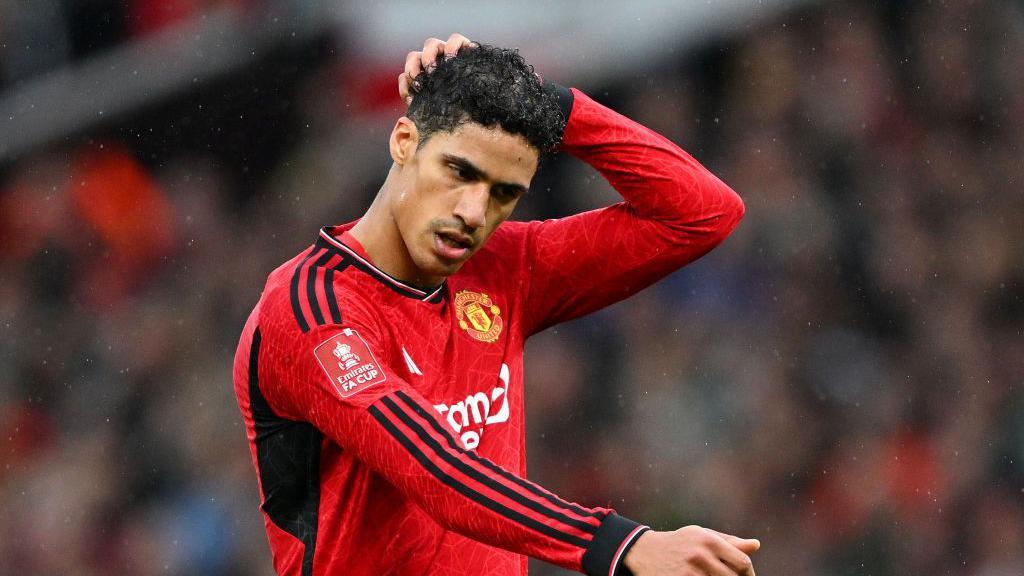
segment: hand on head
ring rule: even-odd
[[[427,38],[421,51],[412,51],[407,54],[404,71],[398,77],[399,94],[407,106],[411,103],[412,97],[411,90],[414,78],[424,70],[428,70],[433,67],[441,53],[447,59],[455,56],[463,46],[472,47],[476,44],[459,33],[454,33],[445,41],[434,38]]]

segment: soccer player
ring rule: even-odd
[[[373,203],[359,221],[321,229],[311,246],[272,272],[241,336],[234,363],[234,383],[258,477],[265,523],[277,572],[283,575],[525,575],[528,555],[590,575],[753,575],[750,557],[760,543],[694,526],[660,533],[605,508],[591,508],[564,499],[525,479],[523,344],[531,334],[621,300],[711,250],[735,228],[745,209],[738,195],[669,140],[595,102],[580,91],[542,82],[516,51],[474,44],[457,33],[444,42],[432,38],[409,56],[398,86],[409,112],[395,122],[388,145],[393,164]],[[506,221],[531,182],[541,155],[561,149],[594,166],[624,198],[624,203],[562,219],[532,222]]]

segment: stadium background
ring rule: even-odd
[[[384,142],[400,107],[393,84],[407,52],[456,30],[481,41],[519,47],[545,76],[587,92],[681,144],[744,196],[748,214],[735,235],[709,256],[621,305],[535,337],[526,350],[530,478],[570,498],[616,509],[661,529],[696,523],[762,539],[758,573],[795,575],[1020,574],[1024,553],[1024,11],[1019,2],[528,2],[518,7],[457,2],[340,5],[250,0],[4,0],[0,10],[0,574],[145,574],[270,575],[269,551],[258,512],[256,486],[228,373],[237,335],[270,269],[311,242],[317,226],[354,219],[367,205],[389,166]],[[516,218],[566,215],[616,198],[591,169],[564,157],[543,168]],[[534,562],[534,574],[562,573]]]

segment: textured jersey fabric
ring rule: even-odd
[[[709,251],[730,233],[743,215],[743,203],[733,191],[670,141],[574,90],[561,93],[571,108],[561,148],[595,167],[626,200],[619,204],[557,220],[503,223],[463,268],[435,289],[423,290],[392,278],[377,268],[348,231],[354,223],[322,229],[311,246],[273,272],[241,335],[234,363],[234,383],[259,481],[262,508],[276,571],[283,575],[329,575],[437,574],[474,576],[526,574],[526,555],[589,574],[626,574],[621,557],[645,527],[608,509],[589,507],[555,495],[525,479],[523,344],[535,332],[621,300]]]

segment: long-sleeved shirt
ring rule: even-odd
[[[568,118],[561,149],[594,166],[625,199],[621,203],[561,219],[502,223],[484,246],[438,288],[425,292],[378,269],[348,230],[355,223],[321,229],[313,244],[270,274],[264,292],[246,324],[235,355],[234,383],[258,477],[264,517],[276,569],[282,575],[444,574],[472,576],[526,574],[526,555],[589,574],[626,574],[621,558],[646,527],[605,508],[584,506],[553,494],[525,478],[523,346],[530,334],[621,300],[711,250],[733,230],[743,214],[743,203],[731,189],[669,140],[574,90],[558,89]]]

